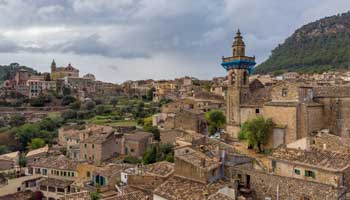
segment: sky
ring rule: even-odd
[[[224,69],[220,66],[221,56],[231,56],[231,46],[237,27],[242,31],[247,48],[246,53],[250,56],[255,55],[258,63],[263,61],[269,56],[272,49],[282,42],[298,28],[305,24],[324,17],[350,11],[350,0],[190,0],[0,0],[0,61],[2,65],[17,62],[42,72],[48,72],[53,58],[59,66],[65,66],[69,63],[80,70],[81,74],[93,73],[98,80],[116,83],[121,83],[126,80],[155,79],[171,79],[188,75],[203,79],[209,79],[226,74]]]

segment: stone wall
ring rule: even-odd
[[[272,87],[271,93],[271,97],[272,101],[277,101],[275,102],[282,101],[295,101],[295,102],[299,100],[299,88],[296,83],[284,81]]]
[[[350,98],[346,97],[342,98],[333,98],[328,97],[324,98],[318,98],[315,100],[323,104],[324,104],[324,121],[325,126],[331,130],[331,132],[337,135],[345,138],[349,138],[350,136]]]
[[[293,178],[284,177],[276,175],[269,174],[262,172],[231,167],[232,168],[228,167],[225,174],[231,177],[228,177],[235,180],[240,180],[245,183],[248,175],[250,178],[250,187],[252,191],[253,199],[264,199],[269,196],[272,199],[277,199],[277,193],[279,200],[299,200],[305,198],[316,200],[345,200],[345,188],[336,188],[331,185],[322,184],[314,182],[306,181]]]
[[[285,105],[281,106],[277,105],[268,105],[263,107],[264,118],[271,118],[275,124],[286,127],[285,136],[285,143],[287,144],[289,143],[297,140],[297,122],[298,106],[296,105],[287,106]]]

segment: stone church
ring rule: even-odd
[[[269,141],[269,147],[275,148],[282,144],[287,144],[310,135],[313,132],[323,129],[329,129],[333,134],[345,137],[350,137],[350,86],[320,86],[309,81],[301,80],[290,80],[280,81],[271,85],[265,85],[256,79],[252,81],[248,81],[255,64],[255,57],[249,57],[245,55],[245,45],[239,29],[232,45],[232,57],[223,57],[222,66],[228,71],[228,88],[226,101],[227,132],[230,137],[237,139],[242,124],[246,121],[260,115],[266,118],[271,118],[275,125]]]

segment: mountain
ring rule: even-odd
[[[37,70],[36,72],[34,69],[24,66],[22,66],[17,63],[12,63],[9,65],[0,65],[0,83],[4,81],[9,79],[13,79],[14,78],[17,71],[21,69],[25,69],[25,70],[29,71],[30,74],[37,74]]]
[[[272,52],[270,57],[264,62],[259,65],[255,68],[255,73],[259,74],[272,73],[281,73],[287,71],[294,71],[304,73],[320,73],[329,70],[337,70],[350,69],[350,10],[349,12],[321,19],[303,26],[295,31],[290,37],[286,39],[284,43],[279,45]]]

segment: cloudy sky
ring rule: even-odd
[[[294,32],[294,30],[304,24],[326,16],[332,15],[350,10],[350,0],[194,0],[0,0],[0,12],[2,16],[0,20],[0,64],[8,64],[12,62],[18,62],[41,71],[49,71],[49,67],[53,57],[58,65],[67,65],[70,61],[74,67],[79,68],[82,74],[89,73],[94,73],[97,79],[116,83],[120,83],[126,80],[133,80],[150,78],[157,79],[166,79],[188,75],[206,79],[226,74],[220,66],[220,58],[231,54],[230,48],[235,31],[239,27],[244,36],[247,47],[247,54],[256,56],[259,63],[267,58],[273,48]]]

